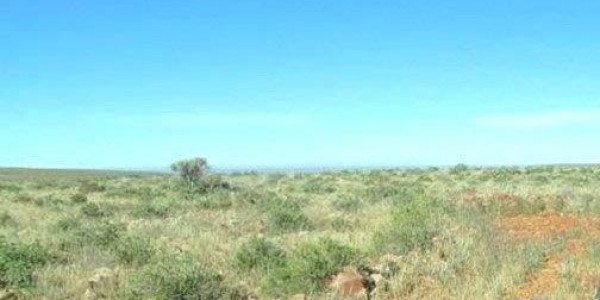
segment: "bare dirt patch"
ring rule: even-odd
[[[567,233],[572,229],[579,228],[588,233],[595,234],[600,233],[600,220],[596,218],[591,218],[565,215],[552,215],[520,216],[510,217],[499,219],[496,224],[501,230],[506,232],[513,238],[517,240],[532,239],[539,239],[555,237],[563,237],[567,238]],[[562,261],[567,257],[574,257],[578,255],[583,251],[584,245],[584,241],[576,238],[569,238],[562,249],[556,252],[550,253],[546,256],[541,268],[529,276],[524,284],[518,288],[517,299],[530,299],[534,297],[542,297],[551,293],[557,285],[560,266]]]

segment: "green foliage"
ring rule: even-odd
[[[466,164],[460,163],[450,169],[449,172],[451,174],[459,174],[465,172],[469,170],[469,168]]]
[[[39,197],[34,200],[34,202],[37,206],[42,207],[46,207],[54,209],[61,209],[64,203],[63,200],[53,195],[48,195],[40,197]]]
[[[275,201],[263,202],[261,206],[267,215],[267,226],[269,230],[277,232],[290,232],[300,230],[309,230],[313,228],[313,226],[308,218],[302,210],[302,206],[298,200],[273,200]]]
[[[136,208],[134,212],[134,216],[139,217],[164,217],[168,216],[169,212],[171,211],[171,207],[170,203],[163,201],[146,201],[140,203]]]
[[[22,193],[16,196],[13,201],[19,203],[30,203],[34,201],[35,200],[31,195]]]
[[[104,192],[106,189],[106,187],[96,181],[94,181],[87,180],[82,182],[79,188],[79,192],[83,194],[87,194],[97,192]]]
[[[28,244],[8,242],[5,237],[0,236],[0,288],[12,287],[17,288],[28,288],[34,285],[34,281],[33,272],[35,268],[44,264],[53,258],[46,249],[37,242]]]
[[[243,270],[259,269],[264,270],[269,270],[275,267],[283,265],[286,254],[284,250],[279,245],[272,241],[270,241],[263,237],[257,237],[255,236],[238,248],[235,254],[235,262],[238,267]]]
[[[324,279],[340,271],[347,266],[359,264],[363,260],[362,256],[358,250],[329,238],[322,238],[315,242],[303,244],[294,249],[289,258],[279,267],[274,269],[267,275],[266,288],[269,292],[275,295],[291,295],[297,293],[306,293],[310,294],[320,291],[323,287]]]
[[[87,202],[88,199],[86,194],[80,192],[73,194],[71,197],[71,201],[74,203],[83,203]]]
[[[13,226],[17,224],[17,223],[13,216],[7,212],[3,211],[1,212],[0,213],[0,227],[5,226]]]
[[[378,253],[404,254],[413,249],[423,249],[428,248],[431,244],[431,240],[434,234],[433,225],[431,215],[431,208],[428,204],[425,199],[417,199],[403,203],[398,203],[391,213],[391,223],[381,231],[376,233],[374,237],[374,247]]]
[[[233,205],[233,201],[231,193],[221,190],[214,190],[213,192],[205,194],[191,194],[190,197],[200,208],[207,209],[223,209],[231,207]]]
[[[205,192],[212,191],[217,189],[221,189],[228,190],[232,189],[231,185],[226,181],[224,180],[222,176],[218,175],[214,174],[216,175],[212,175],[204,176],[200,181],[200,185],[199,183],[198,190],[201,192]]]
[[[171,165],[171,170],[178,173],[187,184],[189,188],[193,188],[198,184],[200,179],[204,176],[208,168],[208,164],[206,158],[199,158],[186,159],[175,162]]]
[[[244,299],[244,294],[238,289],[227,284],[222,276],[200,265],[194,260],[187,257],[181,257],[180,256],[163,258],[157,262],[152,264],[148,264],[139,274],[133,276],[129,284],[122,293],[121,299],[145,299],[168,300],[176,299],[187,300],[209,300],[226,299],[239,300]]]
[[[363,206],[363,202],[362,201],[359,197],[352,195],[342,195],[344,196],[340,196],[333,201],[333,205],[336,209],[349,212],[356,212]]]
[[[123,234],[125,227],[122,225],[106,221],[100,221],[102,222],[84,223],[79,227],[75,233],[75,244],[82,246],[100,246],[107,247],[118,241]]]
[[[0,191],[5,191],[15,193],[19,192],[23,189],[20,185],[9,183],[0,182]]]
[[[87,203],[81,207],[81,211],[83,215],[90,217],[96,218],[101,217],[105,217],[111,215],[111,212],[105,208],[101,208],[98,204],[91,202]]]
[[[81,224],[80,220],[72,216],[69,216],[62,218],[57,221],[56,226],[59,229],[63,231],[67,231],[72,230],[77,228],[82,225]]]
[[[149,262],[155,253],[155,249],[153,248],[148,240],[144,238],[135,236],[125,236],[120,239],[112,245],[112,250],[115,256],[120,263],[132,265],[143,265]]]

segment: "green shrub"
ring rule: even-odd
[[[81,209],[82,214],[86,216],[95,218],[100,217],[105,217],[111,215],[110,211],[106,209],[102,208],[97,204],[92,202],[89,202],[82,206]]]
[[[222,178],[222,176],[218,175],[210,175],[202,178],[202,179],[199,186],[200,192],[204,192],[211,191],[217,189],[223,189],[228,190],[232,189],[231,185]]]
[[[250,270],[256,268],[263,270],[269,270],[275,267],[283,264],[286,254],[284,250],[279,245],[274,242],[270,241],[263,237],[253,237],[238,248],[235,254],[235,262],[238,267],[243,270]]]
[[[449,172],[451,174],[459,174],[465,172],[469,170],[469,168],[466,164],[460,163],[450,169]]]
[[[1,212],[0,213],[0,226],[13,226],[17,224],[17,223],[13,216],[7,212],[3,212],[5,211]]]
[[[300,230],[308,230],[313,228],[313,227],[308,218],[302,211],[299,205],[290,203],[288,206],[282,205],[277,206],[269,210],[267,214],[267,227],[269,230],[281,232],[290,232]]]
[[[79,189],[80,193],[87,194],[97,192],[104,192],[106,189],[106,187],[94,181],[83,181],[80,186]]]
[[[125,236],[115,242],[112,246],[112,250],[116,257],[119,262],[121,263],[133,265],[143,265],[147,263],[153,257],[155,250],[147,239],[141,237],[133,236]]]
[[[87,195],[80,192],[76,193],[71,196],[71,201],[74,203],[84,203],[88,201]]]
[[[148,202],[143,202],[138,205],[134,212],[134,216],[139,217],[165,217],[169,214],[171,210],[171,206],[169,203],[156,201],[152,201]]]
[[[374,235],[374,245],[377,252],[381,253],[404,254],[411,250],[418,248],[423,249],[429,248],[434,233],[430,208],[424,199],[416,199],[406,203],[401,203],[396,206],[391,213],[391,222],[383,231],[379,232]]]
[[[339,197],[333,201],[333,205],[336,209],[349,212],[357,212],[363,205],[363,204],[362,200],[358,197],[350,195],[346,195]]]
[[[16,193],[16,192],[20,192],[23,188],[20,186],[15,184],[7,183],[0,183],[0,191],[4,191]]]
[[[208,163],[206,158],[197,157],[197,158],[188,159],[182,160],[175,162],[171,165],[171,170],[178,173],[180,175],[187,185],[188,189],[194,189],[198,184],[200,180],[204,175],[208,169]]]
[[[53,258],[46,249],[36,242],[31,244],[14,243],[6,241],[5,237],[0,236],[0,288],[5,288],[9,287],[18,288],[28,288],[34,286],[33,272],[35,268],[44,264]]]
[[[13,201],[19,203],[30,203],[34,201],[35,200],[31,195],[27,194],[18,194],[14,199]]]
[[[313,228],[313,226],[308,218],[304,213],[302,209],[303,203],[303,199],[296,198],[292,199],[287,199],[276,196],[263,198],[257,203],[260,210],[266,214],[267,228],[272,231],[277,232],[290,232],[300,230],[309,230]]]
[[[72,216],[69,216],[59,219],[56,224],[56,228],[61,229],[59,230],[65,231],[72,230],[80,227],[82,225],[81,224],[80,220]]]
[[[303,244],[297,247],[280,267],[274,269],[267,275],[266,284],[266,290],[273,294],[280,296],[301,293],[311,294],[320,291],[323,287],[324,279],[340,271],[345,267],[352,265],[356,265],[362,262],[362,255],[356,249],[333,240],[329,238],[323,238],[315,242]]]
[[[200,265],[194,260],[187,257],[178,257],[163,258],[159,261],[155,263],[147,265],[139,274],[132,277],[128,285],[122,292],[121,299],[145,299],[168,300],[176,299],[187,300],[191,300],[244,299],[244,294],[238,289],[227,284],[222,276]]]
[[[109,246],[119,240],[122,235],[125,228],[123,225],[105,221],[95,223],[85,223],[80,226],[75,234],[76,243],[81,246]]]
[[[39,197],[34,200],[35,204],[40,207],[45,207],[57,209],[61,208],[63,204],[63,201],[59,198],[53,195],[49,195],[45,196]]]
[[[200,208],[207,209],[223,209],[231,207],[233,205],[233,201],[231,193],[224,191],[213,191],[215,192],[204,194],[190,194],[192,199]]]

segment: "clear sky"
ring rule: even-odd
[[[376,166],[483,164],[600,163],[600,1],[529,1],[404,1],[304,0],[204,1],[113,0],[93,1],[3,0],[0,9],[0,166],[100,168],[160,168],[179,158],[204,155],[214,167],[269,167]]]

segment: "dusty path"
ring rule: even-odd
[[[527,239],[546,238],[555,236],[558,237],[562,236],[566,238],[569,230],[579,227],[589,233],[597,234],[599,230],[600,221],[596,219],[584,218],[571,216],[549,215],[543,215],[539,216],[520,216],[501,219],[497,221],[497,225],[516,239]],[[557,252],[551,253],[546,256],[541,269],[530,275],[522,286],[519,287],[517,294],[517,300],[528,300],[535,297],[544,297],[550,294],[557,287],[559,271],[562,262],[565,258],[579,255],[583,250],[584,240],[576,238],[571,238],[566,240],[564,247]]]

